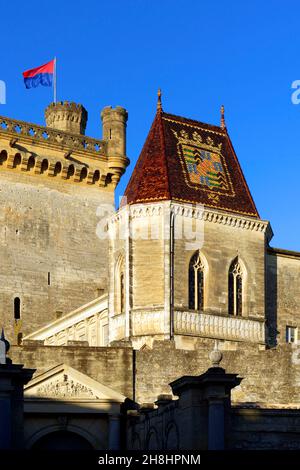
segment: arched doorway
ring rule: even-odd
[[[67,431],[56,431],[47,434],[43,436],[35,442],[31,448],[33,450],[92,450],[93,448],[91,444],[83,437],[73,432]]]

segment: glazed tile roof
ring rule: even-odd
[[[177,116],[164,113],[159,108],[145,143],[124,194],[127,199],[123,199],[129,204],[169,200],[199,204],[209,207],[255,217],[259,216],[228,134],[226,128],[207,124]]]

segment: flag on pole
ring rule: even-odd
[[[55,58],[49,62],[45,64],[35,68],[23,72],[24,82],[27,89],[36,87],[40,85],[45,86],[53,86],[53,77],[55,73]]]

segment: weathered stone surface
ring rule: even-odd
[[[64,363],[81,372],[87,375],[93,379],[119,392],[128,397],[132,398],[132,385],[133,381],[132,364],[132,349],[128,348],[115,348],[95,347],[91,348],[85,347],[81,348],[77,346],[65,346],[61,347],[53,346],[39,346],[35,347],[30,345],[21,347],[16,346],[12,347],[11,356],[14,363],[35,364],[36,372],[35,376],[43,373],[59,364]]]
[[[11,341],[18,342],[26,335],[52,320],[92,300],[107,290],[107,238],[98,222],[114,210],[114,189],[129,162],[126,156],[126,129],[127,111],[120,107],[106,112],[103,128],[103,141],[82,136],[87,115],[83,107],[72,103],[58,103],[48,106],[46,113],[47,123],[51,128],[0,117],[0,250],[0,281],[2,285],[0,296],[1,320]],[[20,298],[20,312],[14,313],[14,298]],[[117,156],[108,151],[108,146],[111,150],[118,148]]]
[[[11,356],[15,363],[23,362],[26,367],[36,367],[39,374],[63,362],[131,398],[135,396],[136,402],[155,402],[159,394],[171,394],[169,383],[184,375],[198,375],[204,372],[210,365],[209,353],[213,348],[213,340],[198,339],[197,349],[192,351],[176,349],[173,341],[155,341],[153,349],[143,349],[134,352],[135,360],[133,358],[133,350],[129,347],[103,347],[99,348],[91,347],[78,348],[69,346],[62,347],[52,346],[35,346],[12,347]],[[233,403],[283,404],[292,406],[300,402],[300,367],[295,360],[295,350],[290,344],[279,346],[275,349],[261,350],[255,345],[246,344],[236,351],[224,350],[222,364],[228,373],[237,373],[244,378],[241,384],[232,391]],[[135,371],[133,375],[134,363]]]
[[[19,297],[21,301],[21,330],[24,335],[55,319],[55,312],[59,310],[65,313],[96,297],[95,293],[97,288],[107,289],[106,259],[107,241],[97,238],[96,229],[99,218],[96,214],[98,206],[102,204],[113,204],[113,193],[88,186],[81,186],[63,181],[39,178],[27,174],[1,169],[0,214],[1,227],[0,232],[1,260],[0,281],[3,286],[0,293],[0,300],[3,317],[9,339],[14,339],[14,298]]]
[[[266,274],[267,292],[267,318],[269,329],[270,342],[273,344],[279,343],[281,344],[286,342],[286,326],[298,328],[298,339],[300,339],[300,319],[299,315],[300,293],[300,257],[299,253],[287,252],[284,250],[274,250],[268,252]]]

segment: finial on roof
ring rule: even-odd
[[[225,121],[225,117],[224,112],[225,112],[224,105],[222,105],[220,110],[221,114],[221,124],[220,124],[222,129],[225,129],[226,127]]]
[[[212,364],[211,367],[220,367],[220,363],[222,360],[223,356],[222,352],[218,349],[218,341],[216,340],[214,345],[214,349],[210,352],[209,357],[210,360]]]
[[[158,98],[157,103],[157,110],[162,111],[162,104],[161,97],[162,95],[161,90],[159,87],[157,94]]]

